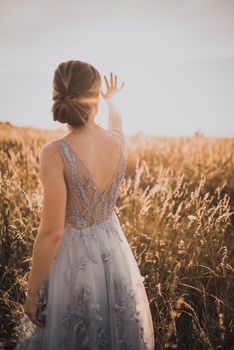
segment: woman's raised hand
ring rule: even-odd
[[[117,85],[117,76],[116,74],[113,80],[113,75],[111,71],[110,76],[110,85],[105,75],[104,76],[105,81],[106,85],[106,90],[107,90],[105,94],[101,90],[101,94],[104,99],[106,102],[110,102],[115,95],[121,91],[125,83],[123,82],[118,90]]]

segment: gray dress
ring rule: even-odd
[[[67,199],[64,232],[60,245],[47,276],[40,289],[42,304],[39,310],[38,318],[45,320],[45,329],[35,326],[25,314],[18,329],[21,333],[16,350],[129,350],[154,350],[154,334],[151,314],[144,284],[144,278],[141,274],[129,244],[121,228],[115,209],[119,191],[126,167],[125,135],[116,129],[108,130],[119,139],[121,146],[121,156],[115,172],[109,184],[104,191],[100,192],[87,168],[65,139],[61,138],[53,141],[56,145],[63,160],[65,171],[64,175],[67,189]]]

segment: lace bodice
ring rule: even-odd
[[[82,228],[94,225],[102,222],[108,219],[111,215],[113,213],[118,196],[122,179],[124,175],[126,167],[126,160],[125,137],[121,131],[116,129],[109,129],[110,133],[119,139],[121,146],[121,152],[119,161],[117,167],[109,184],[103,192],[99,190],[92,176],[85,165],[74,151],[68,142],[63,139],[63,138],[53,141],[57,146],[64,163],[65,175],[64,173],[67,190],[67,198],[65,218],[65,224],[69,224],[77,228]]]

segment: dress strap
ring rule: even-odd
[[[60,139],[55,139],[57,140],[52,140],[52,141],[56,146],[60,154],[63,159],[65,158],[65,151],[63,147],[63,144]]]
[[[70,152],[69,154],[69,149],[62,139],[56,139],[58,140],[53,140],[51,141],[55,144],[62,159],[63,160],[65,173],[66,173],[69,168],[70,164],[71,166],[72,158]]]
[[[120,141],[123,148],[125,148],[126,142],[125,136],[123,131],[120,129],[114,128],[110,128],[108,129],[111,134],[117,137]]]

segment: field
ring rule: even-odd
[[[184,349],[188,350],[217,349],[234,349],[234,174],[234,138],[208,138],[196,132],[193,137],[183,138],[147,137],[137,134],[127,138],[127,167],[116,209],[121,225],[136,258],[141,272],[146,278],[145,283],[154,322],[156,349]],[[33,242],[39,225],[42,197],[42,193],[38,177],[38,151],[43,144],[62,135],[63,130],[49,131],[26,128],[17,128],[7,124],[0,124],[1,187],[1,223],[0,240],[1,290],[0,343],[5,343],[10,350],[17,338],[16,326],[23,312],[24,291],[31,257]]]

